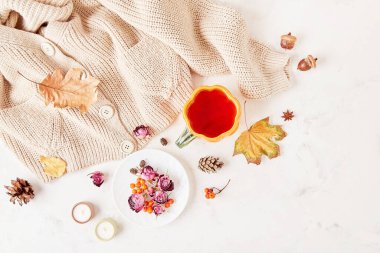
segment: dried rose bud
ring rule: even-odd
[[[141,211],[143,209],[145,201],[144,202],[144,197],[140,194],[133,194],[128,198],[128,202],[131,209],[137,213]]]
[[[307,71],[311,69],[312,68],[316,68],[316,62],[318,59],[313,57],[312,55],[308,55],[305,59],[303,59],[299,62],[298,67],[297,69],[301,71]]]
[[[167,196],[166,192],[162,191],[156,191],[154,194],[154,201],[160,204],[165,204],[168,200],[168,194]]]
[[[151,197],[153,197],[155,193],[155,189],[153,187],[149,187],[148,190],[148,195]]]
[[[154,205],[153,208],[153,210],[156,216],[160,215],[165,212],[165,209],[160,205]]]
[[[93,179],[93,184],[97,186],[98,187],[99,187],[103,184],[104,180],[104,175],[103,173],[99,171],[96,171],[87,175],[91,175],[91,177],[89,178]]]
[[[149,127],[147,126],[141,125],[137,127],[136,127],[134,131],[133,132],[136,137],[140,139],[143,139],[150,136],[150,134]]]
[[[156,178],[157,176],[158,178],[158,173],[150,166],[149,165],[142,168],[141,173],[142,177],[146,180],[152,180]]]
[[[281,47],[285,49],[290,50],[293,48],[296,42],[297,38],[294,36],[289,32],[287,35],[282,35],[281,38]]]
[[[144,160],[141,160],[139,164],[139,165],[141,168],[145,167],[146,163]]]
[[[167,176],[163,175],[160,175],[158,181],[159,187],[160,185],[161,190],[166,191],[170,191],[174,190],[174,184],[172,180]]]

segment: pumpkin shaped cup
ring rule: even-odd
[[[211,142],[217,142],[223,138],[233,134],[237,129],[239,125],[240,113],[240,105],[238,101],[231,93],[228,89],[223,86],[217,85],[212,86],[202,86],[194,90],[194,92],[184,106],[183,114],[187,127],[176,141],[177,146],[181,148],[188,144],[197,137],[198,137]]]

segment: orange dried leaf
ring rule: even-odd
[[[45,173],[46,174],[52,177],[60,177],[67,172],[66,171],[67,164],[63,159],[55,157],[50,157],[40,156],[40,161],[43,165],[44,167],[43,169]]]
[[[236,141],[233,155],[242,154],[246,157],[247,162],[250,163],[260,164],[262,155],[265,155],[271,159],[279,156],[280,152],[280,148],[273,140],[279,141],[286,137],[286,132],[278,125],[269,125],[269,116],[257,122],[253,125],[247,130],[242,133]]]
[[[46,106],[47,105],[52,102],[54,107],[63,108],[78,108],[82,112],[87,112],[89,107],[97,100],[97,86],[100,81],[91,76],[84,79],[81,78],[83,73],[81,69],[77,68],[71,68],[64,77],[61,69],[57,69],[51,74],[50,74],[39,84],[38,89],[40,93],[45,99]]]

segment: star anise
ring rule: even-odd
[[[283,116],[281,117],[285,120],[283,121],[289,121],[293,119],[294,115],[293,111],[286,110],[288,111],[284,112],[283,111]]]

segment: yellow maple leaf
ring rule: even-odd
[[[278,125],[269,125],[269,116],[257,122],[253,125],[247,130],[242,133],[236,141],[233,155],[242,154],[244,155],[248,163],[254,163],[258,165],[261,163],[261,159],[262,155],[265,155],[271,159],[279,156],[280,152],[280,148],[273,140],[279,141],[286,137],[286,132]]]
[[[46,174],[52,177],[60,177],[67,172],[66,171],[67,164],[63,159],[56,157],[50,157],[40,156],[40,161],[43,165],[44,167],[43,169],[45,173]]]
[[[100,81],[90,75],[86,79],[81,78],[83,73],[82,69],[76,68],[71,68],[64,77],[62,70],[56,69],[53,73],[48,75],[38,86],[39,93],[45,98],[46,106],[53,101],[54,107],[63,108],[71,107],[72,108],[79,108],[81,112],[87,112],[89,107],[97,100],[97,86]]]

